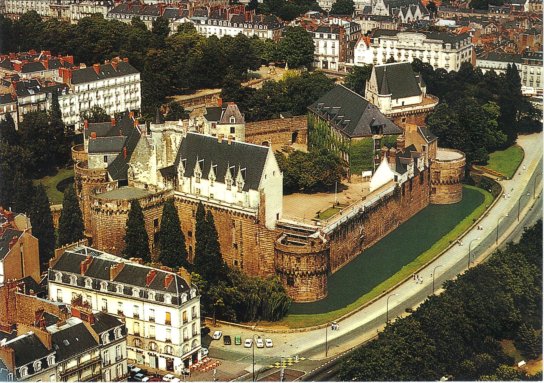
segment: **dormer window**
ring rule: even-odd
[[[53,355],[51,355],[47,357],[47,360],[48,366],[51,366],[55,364],[55,356]]]
[[[41,361],[35,361],[33,364],[34,371],[37,372],[41,370],[41,365],[42,365]]]
[[[151,291],[149,292],[148,293],[148,299],[151,300],[155,300],[155,293]]]
[[[235,117],[233,116],[231,116],[229,120],[231,124],[232,123],[235,123],[236,121]]]
[[[62,282],[62,273],[58,272],[56,272],[55,275],[55,281],[58,282]]]
[[[133,297],[135,297],[139,298],[140,292],[141,291],[137,288],[133,288],[132,294],[133,292]]]
[[[228,178],[226,181],[226,188],[227,190],[231,190],[232,188],[232,183],[233,183],[231,178]]]
[[[196,294],[196,289],[192,288],[190,291],[190,295],[191,299],[194,298],[195,298]]]
[[[109,343],[110,341],[109,336],[109,332],[108,334],[107,332],[102,335],[102,342],[104,345]]]
[[[71,275],[70,278],[70,284],[73,285],[77,285],[77,277],[73,275]]]
[[[241,180],[237,181],[237,190],[240,194],[242,192],[243,188],[243,181],[239,181]]]
[[[181,302],[183,303],[187,301],[187,294],[185,293],[184,292],[181,296]]]
[[[103,291],[107,291],[107,282],[103,281],[100,284],[100,290]]]
[[[122,333],[121,328],[117,328],[114,330],[115,338],[116,339],[120,339],[122,337]]]
[[[20,377],[24,377],[28,375],[28,367],[25,366],[20,368]]]
[[[119,284],[116,287],[116,292],[119,294],[123,294],[123,285]]]
[[[86,278],[85,281],[85,288],[92,289],[92,279],[90,278]]]
[[[171,303],[172,298],[170,294],[165,294],[164,297],[164,303],[168,304],[172,304]]]

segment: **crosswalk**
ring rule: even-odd
[[[274,363],[268,366],[270,368],[284,368],[290,366],[305,360],[307,359],[304,357],[294,356],[296,357],[291,357],[281,358],[280,361]]]

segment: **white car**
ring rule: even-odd
[[[222,336],[222,331],[215,331],[212,336],[212,339],[217,340],[219,340]]]
[[[262,338],[257,338],[256,341],[256,346],[259,348],[263,348],[264,346],[264,342]]]
[[[244,343],[244,347],[249,348],[251,348],[253,343],[253,340],[248,338],[249,339],[246,339]]]
[[[201,356],[204,357],[208,355],[209,351],[207,348],[201,348]]]
[[[273,343],[271,339],[270,338],[266,338],[268,339],[265,339],[265,344],[267,348],[269,348],[273,347]]]
[[[172,374],[167,374],[163,376],[162,380],[166,382],[170,382],[176,377]]]
[[[177,383],[181,382],[181,379],[180,379],[176,377],[175,377],[169,382],[173,383]]]

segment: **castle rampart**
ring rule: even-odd
[[[431,190],[430,201],[434,204],[450,204],[459,202],[462,198],[462,182],[464,178],[464,171],[466,160],[464,153],[453,149],[449,149],[439,148],[437,152],[436,158],[431,165]]]
[[[246,123],[245,140],[247,142],[261,145],[264,143],[275,145],[287,145],[295,143],[302,144],[307,144],[307,115],[298,116],[255,122],[250,122]]]

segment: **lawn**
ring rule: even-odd
[[[490,158],[486,167],[502,174],[509,178],[513,176],[522,161],[524,157],[524,152],[522,148],[518,145],[514,145],[502,151],[497,151],[490,154]]]
[[[421,237],[423,228],[419,226],[431,223],[431,216],[437,216],[436,209],[453,209],[440,214],[447,219],[453,219],[454,210],[464,210],[454,205],[433,205],[428,207],[399,228],[372,247],[329,278],[329,293],[327,298],[323,300],[306,304],[293,304],[289,315],[272,325],[279,327],[299,328],[313,326],[329,322],[360,308],[407,278],[420,268],[431,261],[472,225],[476,219],[482,215],[494,199],[489,192],[470,186],[465,186],[465,200],[472,200],[470,211],[457,213],[456,222],[448,224],[449,230],[433,241],[431,248],[424,244],[425,250],[417,250],[413,245],[415,253],[401,265],[396,256],[388,262],[383,262],[384,253],[394,253],[390,246],[388,252],[382,251],[381,247],[386,246],[388,241],[399,241],[406,244],[399,236],[411,235],[408,231],[417,230]],[[429,233],[437,233],[437,225],[433,223],[433,229]],[[406,254],[406,246],[400,246],[395,246],[404,249],[399,253]],[[334,290],[343,290],[337,298]],[[357,278],[342,274],[358,274]],[[349,270],[361,266],[361,270]],[[356,284],[351,287],[342,285],[347,284]],[[338,288],[333,287],[335,283],[339,284]],[[333,310],[325,310],[328,306]],[[367,285],[361,290],[363,284]],[[365,273],[365,278],[360,277]],[[375,257],[373,253],[379,253]]]
[[[74,174],[73,167],[68,167],[70,168],[60,169],[54,176],[47,176],[33,181],[34,185],[42,184],[45,186],[48,197],[51,204],[61,204],[63,199],[63,191],[57,190],[57,186],[60,182],[65,181],[63,184],[67,182],[68,179],[73,178]],[[64,190],[64,187],[60,187],[61,190]]]
[[[331,207],[320,213],[317,216],[317,218],[321,220],[325,220],[333,216],[342,210],[341,208],[337,207]]]

